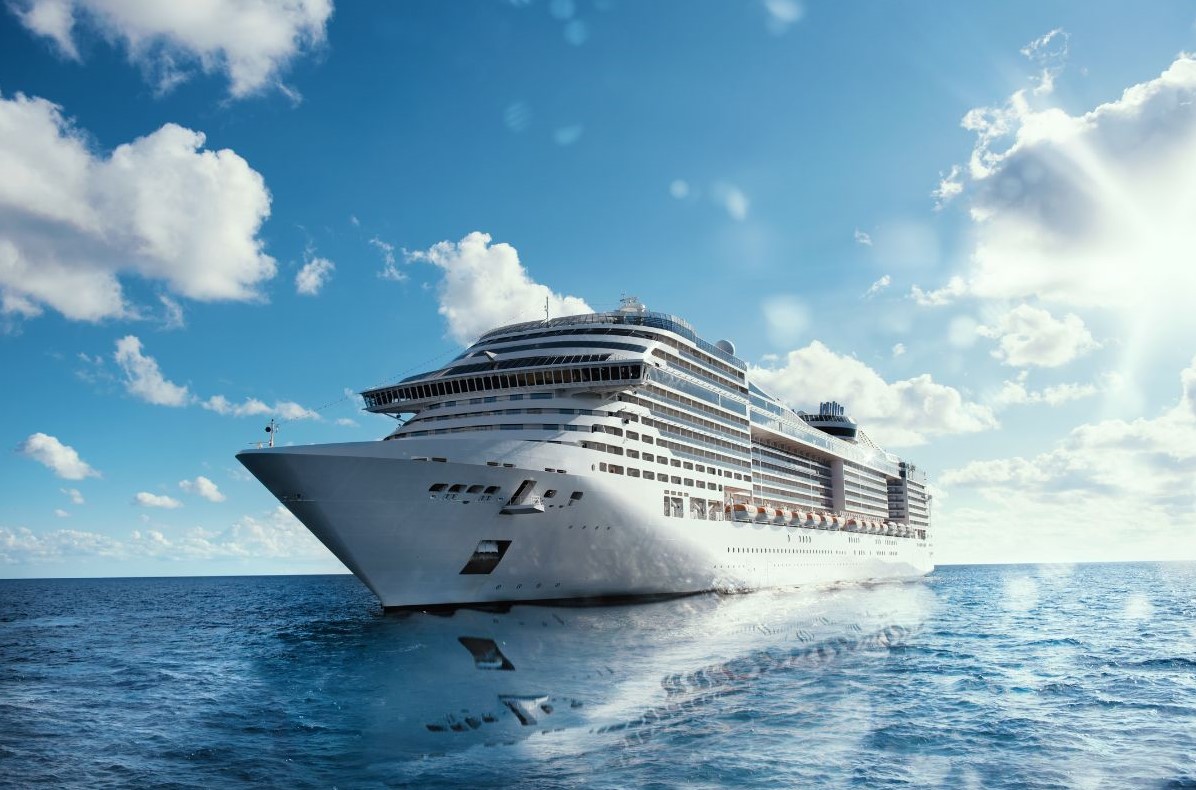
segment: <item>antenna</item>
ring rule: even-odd
[[[546,323],[550,319],[549,310],[549,298],[547,295],[545,298],[545,309],[546,319],[545,317]]]
[[[265,430],[269,435],[269,439],[268,446],[273,448],[275,435],[277,431],[278,426],[275,420],[272,417],[269,423]]]

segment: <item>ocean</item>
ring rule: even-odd
[[[351,576],[233,577],[0,581],[0,784],[16,787],[390,787],[965,787],[1196,788],[1196,565],[1157,563],[1059,566],[947,566],[918,582],[695,596],[661,602],[595,607],[531,606],[432,613],[384,613],[367,590]]]

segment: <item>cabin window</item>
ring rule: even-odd
[[[434,483],[429,487],[428,492],[438,492],[442,491],[446,488],[447,484],[443,483]]]
[[[468,486],[467,493],[473,494],[481,493],[483,489],[483,485],[478,484]]]

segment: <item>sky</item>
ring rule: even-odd
[[[276,418],[282,443],[374,440],[390,432],[391,419],[362,412],[355,392],[443,364],[484,330],[513,321],[615,307],[624,294],[686,319],[707,339],[731,338],[759,384],[800,410],[838,399],[872,439],[925,469],[932,483],[938,563],[1196,559],[1196,54],[1196,9],[1189,2],[928,3],[810,0],[502,0],[371,2],[236,0],[151,5],[129,0],[5,0],[0,7],[0,577],[340,572],[345,569],[234,460]]]

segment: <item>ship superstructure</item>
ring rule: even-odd
[[[651,312],[634,299],[625,299],[619,310],[504,326],[486,333],[448,365],[362,394],[367,410],[404,420],[384,441],[253,450],[238,454],[243,463],[388,606],[672,594],[715,589],[738,590],[838,580],[916,577],[933,569],[929,502],[924,473],[874,445],[836,403],[823,403],[817,415],[795,411],[750,382],[746,365],[727,341],[708,343],[679,317]]]

